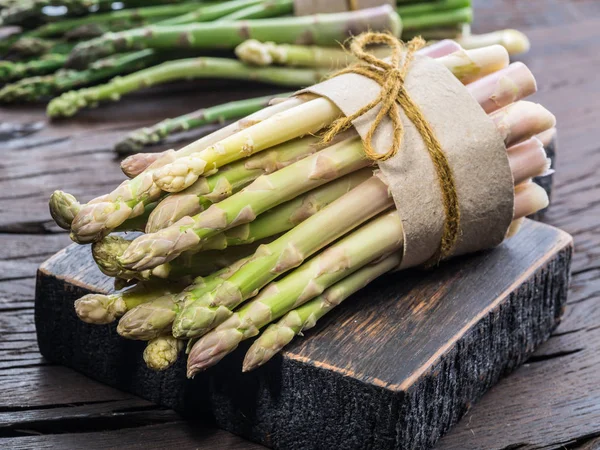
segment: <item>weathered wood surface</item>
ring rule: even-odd
[[[112,281],[96,268],[88,247],[71,245],[48,260],[39,268],[35,317],[41,353],[52,362],[66,365],[100,381],[194,417],[215,417],[219,426],[277,449],[313,448],[429,449],[493,383],[523,363],[554,329],[565,307],[573,242],[569,235],[548,225],[527,221],[518,235],[494,251],[457,259],[432,271],[410,271],[384,277],[359,292],[309,332],[310,339],[299,339],[263,368],[246,375],[239,370],[246,345],[212,369],[187,381],[185,377],[185,356],[164,374],[148,370],[141,356],[144,344],[121,339],[113,326],[92,326],[79,321],[72,308],[75,299],[90,292],[110,292]]]
[[[125,446],[203,448],[249,448],[228,433],[213,431],[195,436],[186,422],[177,419],[159,428],[148,421],[143,427],[129,419],[130,412],[115,402],[139,400],[60,367],[46,363],[38,354],[33,323],[33,298],[36,266],[69,243],[68,237],[52,226],[47,213],[46,200],[51,191],[61,187],[87,199],[100,193],[121,179],[117,163],[109,149],[112,140],[126,130],[218,101],[226,95],[198,90],[198,84],[183,84],[167,100],[146,94],[133,96],[129,101],[85,113],[75,120],[59,123],[23,138],[7,140],[4,123],[33,123],[44,120],[43,107],[0,108],[0,151],[0,321],[0,410],[15,431],[0,431],[2,448],[38,448],[50,445],[60,448],[91,448]],[[529,363],[495,386],[436,447],[442,449],[570,448],[589,449],[600,447],[600,342],[598,335],[600,320],[600,209],[599,158],[597,125],[600,121],[600,95],[597,75],[600,70],[600,2],[596,0],[475,0],[478,32],[507,27],[520,27],[532,37],[533,50],[522,59],[536,72],[541,92],[535,97],[557,115],[560,128],[560,150],[552,209],[544,219],[575,236],[573,281],[565,318],[550,340],[530,359]],[[63,433],[56,422],[49,428],[47,412],[60,406],[65,422],[102,401],[109,409],[98,419],[91,408],[88,426],[81,434],[75,428]],[[104,417],[119,417],[121,431],[102,431]],[[250,95],[240,85],[232,96]],[[22,412],[30,412],[32,419],[22,420]]]

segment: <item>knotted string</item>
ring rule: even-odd
[[[401,147],[404,135],[404,129],[400,116],[399,105],[403,110],[406,116],[415,126],[424,142],[433,163],[441,190],[445,219],[440,247],[431,261],[437,262],[450,255],[459,237],[460,212],[454,178],[447,159],[436,136],[419,107],[410,97],[404,86],[405,77],[413,60],[415,52],[422,48],[426,42],[420,37],[415,38],[406,44],[389,34],[368,32],[360,35],[353,39],[350,46],[350,52],[360,61],[334,74],[333,76],[351,73],[362,75],[378,83],[381,87],[380,95],[375,99],[354,113],[334,121],[323,137],[324,142],[330,142],[338,134],[350,128],[353,121],[380,105],[381,107],[363,140],[365,154],[373,161],[384,161],[396,155]],[[391,147],[383,155],[373,148],[373,136],[386,115],[393,125],[393,139]],[[390,62],[381,60],[366,51],[367,45],[386,45],[392,49]]]

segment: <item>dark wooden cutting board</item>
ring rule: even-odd
[[[112,280],[101,274],[95,266],[87,246],[70,246],[43,263],[38,272],[35,316],[40,350],[48,360],[71,367],[97,380],[189,415],[204,415],[226,429],[274,448],[428,448],[497,380],[520,365],[547,338],[558,323],[566,301],[572,246],[571,236],[553,227],[527,220],[520,233],[495,250],[459,258],[430,271],[411,271],[385,276],[360,291],[264,367],[245,375],[240,372],[246,344],[213,368],[191,380],[185,378],[185,355],[168,371],[158,374],[146,368],[141,356],[145,343],[125,340],[117,335],[114,326],[96,326],[83,323],[74,314],[73,301],[88,292],[110,292]]]

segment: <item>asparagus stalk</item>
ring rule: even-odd
[[[435,0],[433,1],[417,2],[405,5],[400,4],[396,9],[396,10],[403,20],[408,16],[426,16],[432,13],[439,13],[443,11],[450,11],[464,8],[468,8],[472,5],[470,0]]]
[[[129,310],[166,294],[180,292],[176,286],[163,283],[157,284],[158,283],[142,284],[140,283],[122,292],[107,295],[99,294],[88,294],[75,301],[75,311],[78,317],[84,322],[94,324],[106,324],[114,322],[116,319],[122,316]]]
[[[323,293],[326,288],[346,277],[370,262],[386,254],[400,250],[403,241],[402,224],[399,215],[394,210],[373,220],[352,233],[288,275],[263,289],[259,295],[232,314],[212,331],[204,336],[194,344],[188,358],[188,377],[192,377],[197,373],[215,364],[238,346],[241,341],[257,335],[260,328],[283,315],[290,310]]]
[[[154,181],[161,190],[172,192],[180,191],[191,185],[205,171],[220,167],[243,154],[251,154],[301,135],[316,132],[340,117],[341,111],[331,102],[324,98],[317,98],[274,117],[246,129],[201,152],[178,159],[175,164],[165,166],[154,173]],[[484,49],[473,50],[466,52],[461,51],[439,58],[440,62],[450,69],[461,81],[470,82],[508,66],[508,55],[505,49],[500,46],[492,46]]]
[[[315,326],[317,321],[353,294],[365,287],[373,280],[399,266],[401,259],[399,252],[368,265],[362,268],[326,289],[322,294],[293,310],[289,312],[276,323],[269,325],[254,342],[247,352],[243,364],[243,372],[251,371],[264,364],[293,340],[296,335],[300,335]]]
[[[511,29],[507,29],[484,34],[477,35],[475,34],[465,34],[457,38],[457,42],[466,49],[471,49],[484,47],[490,45],[501,45],[506,48],[510,55],[516,55],[527,52],[530,48],[530,44],[529,40],[525,34],[517,30]]]
[[[311,85],[321,80],[327,74],[318,70],[275,68],[259,68],[247,66],[237,61],[223,58],[199,57],[165,62],[159,65],[142,70],[124,77],[117,77],[106,84],[80,90],[68,92],[50,102],[47,109],[47,114],[51,117],[71,117],[83,108],[96,105],[102,101],[118,101],[123,95],[158,84],[179,80],[186,80],[204,78],[211,78],[232,79],[264,82],[282,86],[298,87]]]
[[[127,180],[109,194],[97,198],[82,206],[81,210],[73,220],[71,228],[71,238],[77,242],[84,243],[98,241],[126,220],[142,214],[142,207],[159,199],[163,194],[159,188],[153,183],[153,175],[155,168],[179,158],[197,152],[216,143],[248,126],[249,123],[259,122],[304,102],[306,97],[296,97],[261,110],[254,114],[221,129],[196,141],[176,152],[170,151],[166,152],[146,170],[132,180]]]
[[[48,54],[39,59],[26,62],[0,61],[0,83],[7,82],[31,76],[43,75],[54,72],[62,67],[66,60],[66,56],[58,54]]]
[[[229,0],[229,1],[198,6],[196,3],[195,8],[185,14],[162,21],[158,25],[181,25],[202,22],[208,22],[220,19],[224,19],[230,15],[248,8],[265,3],[265,0]]]
[[[392,8],[387,5],[381,7],[345,13],[297,17],[230,22],[198,23],[184,25],[162,26],[153,26],[116,33],[108,33],[101,37],[78,45],[70,55],[69,64],[75,67],[86,66],[88,62],[119,52],[148,48],[171,50],[177,48],[205,49],[210,48],[233,48],[249,37],[261,40],[273,40],[280,43],[299,43],[310,42],[320,45],[333,45],[345,39],[350,31],[355,34],[369,30],[390,30],[395,36],[400,34],[400,20]]]
[[[143,235],[136,239],[123,255],[119,258],[119,262],[126,268],[134,270],[145,270],[172,260],[185,251],[200,247],[205,241],[219,233],[235,226],[250,222],[264,212],[301,194],[342,176],[373,164],[363,153],[361,139],[353,138],[327,148],[268,175],[263,175],[240,192],[211,206],[205,211],[192,217],[185,217],[173,225],[154,233]]]
[[[534,177],[542,175],[547,172],[550,167],[550,161],[547,157],[543,144],[536,136],[513,146],[508,149],[508,159],[513,175],[515,184],[520,184]]]
[[[153,212],[149,219],[146,229],[146,233],[152,233],[172,225],[184,217],[195,215],[209,208],[212,204],[220,202],[242,189],[262,175],[272,173],[305,157],[316,152],[319,148],[319,139],[314,136],[306,136],[306,137],[284,143],[272,149],[233,163],[224,167],[214,175],[199,179],[196,183],[183,191],[166,197]]]
[[[293,14],[294,10],[294,0],[264,0],[254,5],[246,7],[230,14],[219,19],[221,21],[228,21],[269,18]]]
[[[139,129],[129,134],[126,138],[115,145],[115,150],[119,153],[132,153],[140,151],[144,147],[161,143],[164,139],[173,134],[207,125],[222,123],[233,119],[237,119],[253,113],[267,106],[273,98],[285,96],[288,94],[280,94],[243,100],[234,101],[206,108],[172,119],[166,119],[151,127]],[[132,158],[126,163],[131,165]],[[129,170],[125,173],[137,173]]]
[[[534,135],[541,133],[555,126],[557,121],[554,116],[541,105],[524,101],[520,101],[509,105],[490,115],[496,126],[503,138],[507,146],[509,146],[529,138]]]
[[[151,50],[143,50],[141,51],[104,59],[96,62],[87,69],[83,71],[67,70],[61,70],[51,75],[27,78],[6,86],[0,90],[0,102],[8,103],[37,101],[46,97],[55,95],[79,87],[110,78],[115,75],[134,71],[152,64],[160,58]],[[92,101],[89,98],[81,101]],[[67,98],[73,98],[67,94]]]
[[[372,177],[274,241],[259,248],[250,261],[240,268],[222,285],[193,302],[189,302],[178,315],[173,325],[173,335],[177,337],[192,337],[201,335],[225,320],[232,314],[232,310],[278,276],[299,265],[307,258],[319,250],[377,214],[391,207],[393,203],[386,184],[377,177]]]
[[[168,335],[160,336],[149,341],[143,353],[143,358],[149,368],[158,371],[164,371],[173,365],[176,361],[179,353],[184,347],[184,342],[176,339]]]

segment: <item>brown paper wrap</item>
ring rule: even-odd
[[[297,16],[327,13],[343,12],[370,8],[385,5],[395,5],[394,0],[294,0],[294,11]]]
[[[461,216],[459,238],[451,257],[493,247],[501,243],[512,220],[514,204],[513,181],[504,143],[492,122],[462,84],[443,65],[429,58],[416,56],[405,80],[405,87],[432,127],[446,155],[454,175]],[[401,268],[418,266],[430,260],[439,248],[445,219],[439,183],[428,152],[416,128],[401,111],[405,131],[401,148],[395,156],[378,164],[394,198],[404,229],[404,252]],[[381,88],[376,82],[357,74],[343,74],[304,90],[328,98],[338,106],[345,115],[351,114],[378,97]],[[376,131],[373,141],[374,149],[383,154],[390,148],[392,140],[392,123],[386,118]],[[363,138],[380,108],[376,107],[352,123]]]

